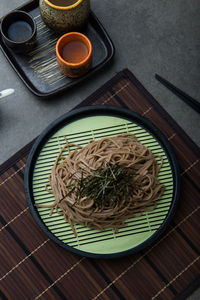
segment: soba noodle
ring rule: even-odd
[[[49,182],[46,187],[46,190],[54,195],[55,201],[50,205],[41,205],[39,206],[51,208],[50,216],[55,208],[57,213],[63,215],[65,219],[70,225],[75,235],[76,233],[73,224],[81,224],[90,228],[102,230],[108,228],[114,228],[116,232],[120,226],[124,226],[127,218],[141,215],[144,211],[152,210],[156,207],[156,203],[163,193],[164,187],[159,181],[157,177],[162,164],[162,157],[159,165],[154,156],[150,150],[139,142],[133,134],[127,133],[90,142],[84,147],[78,145],[70,144],[66,139],[66,144],[61,150],[55,162],[49,177]],[[97,199],[93,199],[85,193],[78,194],[79,187],[76,182],[83,182],[84,186],[84,179],[91,177],[94,173],[98,175],[99,170],[105,170],[110,168],[112,173],[111,166],[120,166],[122,174],[120,181],[127,176],[129,176],[129,182],[126,187],[126,196],[117,193],[120,189],[114,181],[115,195],[112,193],[108,195],[104,204],[98,205]],[[68,148],[68,155],[63,158],[63,152]],[[76,150],[71,151],[71,146],[76,147]]]

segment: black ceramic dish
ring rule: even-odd
[[[25,56],[16,54],[13,50],[6,46],[0,34],[0,47],[6,57],[16,72],[30,90],[36,95],[42,97],[48,97],[56,94],[78,84],[93,74],[111,60],[114,54],[114,47],[112,42],[105,30],[92,11],[90,13],[88,22],[82,32],[84,34],[90,39],[93,47],[93,57],[91,69],[86,75],[77,79],[70,79],[61,74],[57,65],[56,59],[55,46],[59,36],[46,26],[40,17],[39,4],[39,0],[31,1],[19,8],[20,9],[32,15],[37,25],[37,41],[35,46],[29,54]]]
[[[27,53],[34,45],[36,38],[37,33],[37,29],[36,24],[32,16],[24,11],[17,10],[7,14],[2,20],[1,25],[1,32],[2,38],[5,44],[13,50],[14,52],[19,53]]]
[[[135,113],[123,108],[108,106],[90,106],[74,110],[62,116],[47,127],[38,138],[35,142],[30,152],[26,165],[26,169],[24,179],[25,191],[28,205],[32,214],[40,228],[54,241],[64,248],[77,254],[89,257],[98,258],[114,258],[138,252],[151,244],[161,235],[168,225],[176,210],[180,191],[180,175],[178,165],[174,154],[166,137],[149,121],[143,117]],[[64,136],[68,139],[69,143],[75,143],[83,146],[93,139],[98,139],[116,135],[126,132],[133,133],[143,145],[147,146],[155,155],[161,155],[163,159],[163,164],[159,174],[159,181],[166,186],[164,193],[157,203],[157,206],[155,210],[147,212],[142,216],[131,218],[126,221],[126,226],[119,229],[117,233],[110,229],[102,231],[93,230],[81,225],[75,224],[77,235],[75,237],[71,228],[61,215],[56,212],[49,216],[50,208],[36,207],[36,204],[52,204],[54,197],[45,190],[45,185],[48,181],[49,174],[61,147],[66,143]]]

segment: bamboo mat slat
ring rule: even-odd
[[[177,211],[172,221],[167,229],[158,240],[140,253],[117,259],[108,260],[83,258],[66,251],[50,240],[41,230],[32,217],[26,204],[23,178],[27,156],[31,148],[33,141],[27,145],[7,161],[0,168],[0,299],[68,299],[72,300],[87,299],[167,299],[184,299],[196,288],[200,285],[200,199],[199,194],[200,172],[200,152],[197,146],[139,82],[129,70],[125,69],[119,73],[79,105],[114,105],[128,108],[146,117],[160,129],[168,139],[174,150],[180,167],[181,177],[181,195]]]

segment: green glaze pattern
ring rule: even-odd
[[[61,9],[50,6],[46,0],[40,0],[39,4],[40,8],[40,13],[43,20],[46,25],[53,30],[57,32],[64,33],[66,33],[72,31],[76,31],[80,29],[83,27],[87,20],[89,15],[90,7],[90,0],[83,0],[75,6],[72,6],[72,8],[66,9]]]

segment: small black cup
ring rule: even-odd
[[[5,16],[2,20],[1,25],[1,33],[4,43],[17,53],[22,53],[26,54],[34,45],[36,40],[37,31],[37,27],[35,22],[31,15],[23,11],[18,10],[14,11],[13,11]]]

